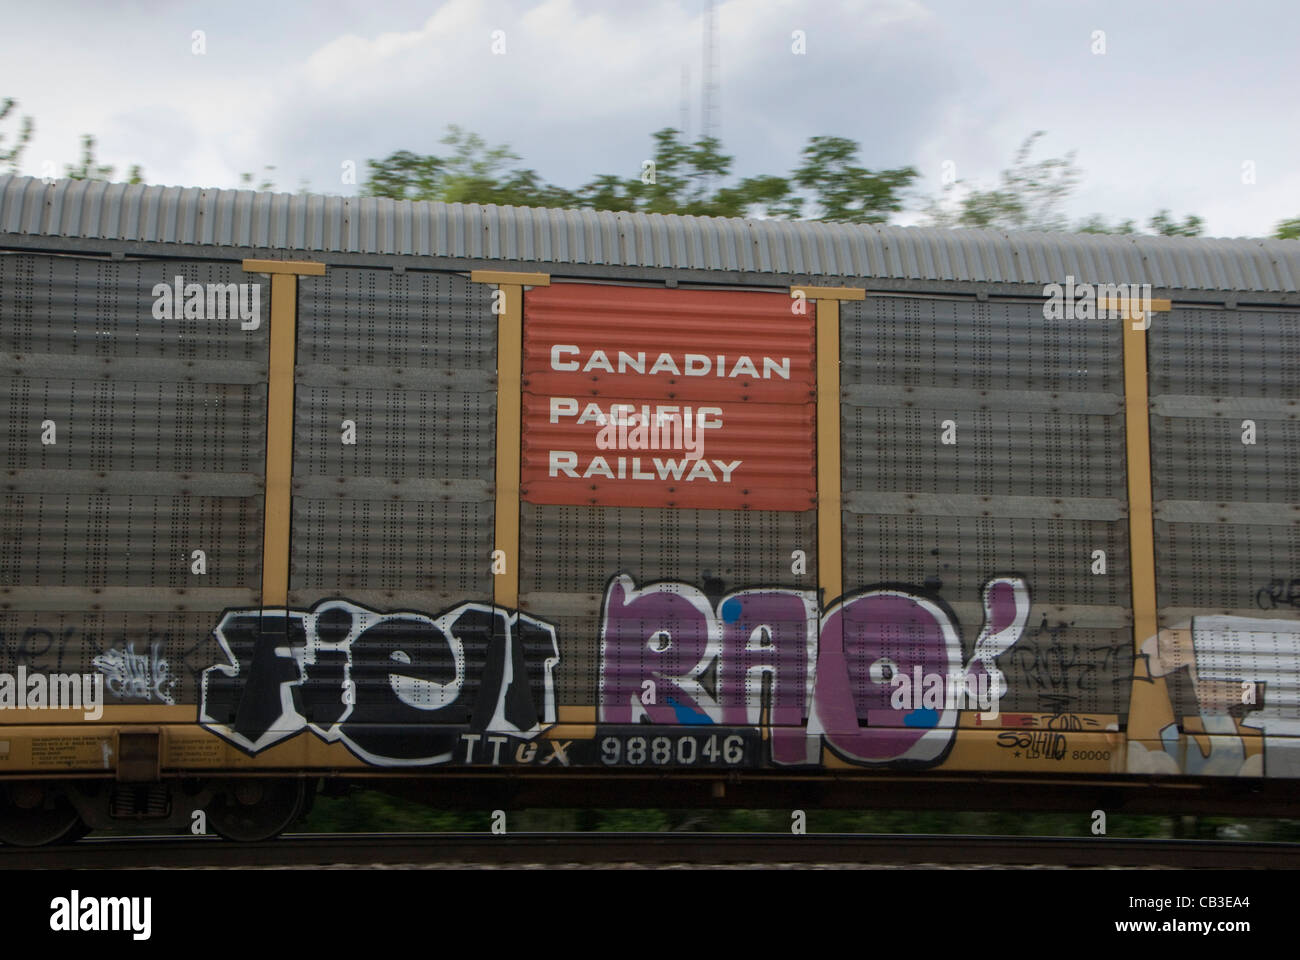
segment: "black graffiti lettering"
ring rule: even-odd
[[[465,723],[464,662],[458,667],[451,639],[426,620],[399,617],[386,618],[363,632],[351,645],[352,671],[356,702],[348,719],[340,728],[343,738],[370,756],[409,761],[449,755],[459,738],[459,732],[448,725]]]
[[[62,672],[69,642],[76,636],[77,631],[75,627],[66,627],[59,641],[58,652],[56,660],[56,671]]]
[[[301,672],[292,654],[293,648],[305,646],[305,637],[300,618],[250,612],[243,615],[226,617],[218,627],[231,657],[233,670],[216,669],[205,672],[202,699],[203,713],[230,726],[234,733],[252,745],[261,741],[280,721],[284,712],[281,686],[301,681]],[[301,702],[294,690],[295,709],[301,710]]]
[[[1256,594],[1256,604],[1262,609],[1268,610],[1275,609],[1282,599],[1283,582],[1279,579],[1272,579],[1266,586],[1259,589]]]
[[[998,734],[997,745],[1002,748],[1026,751],[1025,756],[1029,759],[1044,759],[1059,760],[1064,758],[1066,751],[1066,738],[1064,734],[1048,730],[1037,730],[1016,732],[1008,731]]]
[[[229,662],[204,670],[199,716],[203,725],[252,754],[307,727],[327,741],[342,740],[352,751],[372,763],[433,763],[449,761],[460,740],[466,740],[466,762],[472,762],[479,741],[498,763],[508,736],[529,739],[555,720],[552,669],[559,660],[554,628],[545,622],[487,605],[465,604],[435,619],[416,613],[377,614],[344,600],[329,600],[307,613],[293,611],[271,618],[252,611],[230,612],[215,631]],[[267,623],[274,621],[280,639],[267,641]]]
[[[308,668],[306,677],[301,686],[302,713],[308,722],[318,726],[329,726],[342,720],[347,710],[348,654],[339,650],[320,650],[315,653],[315,658]]]
[[[463,645],[467,662],[478,667],[473,671],[475,679],[467,693],[467,705],[472,695],[472,709],[466,716],[473,730],[482,731],[487,730],[495,711],[505,672],[505,655],[508,643],[509,624],[504,611],[487,608],[470,608],[461,614],[452,624],[452,631]]]
[[[348,651],[342,647],[354,626],[355,619],[351,611],[343,606],[329,606],[315,618],[314,636],[310,636],[306,661],[306,676],[302,684],[303,713],[308,723],[319,728],[327,728],[344,719],[355,700],[355,691],[349,676],[350,657]]]
[[[21,664],[39,669],[44,669],[45,665],[38,663],[38,658],[46,654],[54,643],[54,635],[52,631],[44,628],[36,627],[30,627],[25,630],[15,653],[15,662]],[[44,637],[45,643],[39,649],[35,649],[33,642],[37,637]]]
[[[526,669],[522,674],[516,670],[516,677],[526,676],[528,690],[530,694],[532,715],[529,723],[554,723],[553,702],[551,713],[547,714],[547,696],[549,691],[553,698],[553,686],[550,675],[552,669],[559,661],[559,650],[555,629],[551,625],[520,613],[517,618],[515,628]]]

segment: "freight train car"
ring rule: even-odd
[[[9,178],[0,179],[0,344],[4,455],[0,499],[0,839],[35,844],[124,821],[208,826],[236,839],[271,836],[298,816],[312,784],[368,779],[445,804],[930,804],[1280,812],[1293,799],[1300,757],[1300,244],[1290,241],[1016,234],[493,207]]]

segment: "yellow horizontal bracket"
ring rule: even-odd
[[[528,286],[550,286],[550,274],[503,271],[481,270],[472,270],[470,277],[472,283],[498,284]]]
[[[1149,319],[1145,317],[1145,312],[1169,312],[1172,308],[1172,302],[1167,299],[1153,299],[1145,300],[1139,297],[1106,297],[1098,297],[1097,308],[1104,315],[1109,315],[1110,310],[1118,311],[1124,320],[1135,321],[1143,321],[1144,326],[1149,326]]]
[[[302,261],[284,261],[245,259],[242,263],[242,269],[246,272],[274,274],[308,275],[319,276],[325,274],[325,264],[320,262]]]
[[[846,287],[823,287],[800,285],[795,285],[790,288],[791,297],[801,295],[811,300],[865,300],[866,289]]]

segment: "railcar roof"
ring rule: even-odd
[[[560,266],[565,264],[866,280],[1025,285],[1064,282],[1067,276],[1088,283],[1150,283],[1154,289],[1278,294],[1290,301],[1300,288],[1300,241],[1251,238],[1217,239],[1022,232],[718,218],[570,209],[553,209],[144,185],[4,176],[0,178],[0,243],[5,235],[225,248],[513,262]]]

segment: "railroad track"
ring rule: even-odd
[[[814,835],[533,833],[507,834],[290,834],[269,842],[233,844],[214,837],[165,836],[86,839],[71,845],[34,848],[0,847],[0,869],[71,869],[435,864],[496,865],[549,864],[775,864],[954,864],[1268,869],[1300,867],[1300,844],[1196,840],[963,836],[959,835]]]

